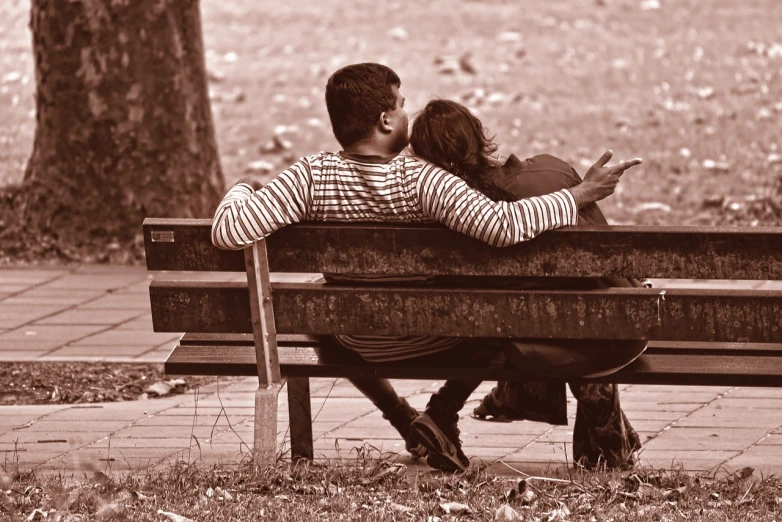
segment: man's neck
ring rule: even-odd
[[[356,160],[383,163],[389,161],[399,155],[399,152],[395,152],[390,150],[386,147],[373,143],[368,143],[364,142],[344,149],[341,153],[344,156]]]

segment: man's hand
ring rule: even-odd
[[[250,185],[255,191],[259,190],[264,187],[264,185],[259,178],[253,175],[247,175],[238,180],[237,184],[241,183],[245,183]]]
[[[614,153],[610,150],[605,152],[601,158],[588,170],[584,177],[583,182],[570,190],[579,208],[581,208],[589,204],[603,199],[611,195],[614,191],[624,171],[632,167],[642,163],[642,159],[638,158],[621,162],[612,166],[605,166],[612,157]]]

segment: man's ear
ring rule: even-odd
[[[381,112],[381,113],[378,119],[377,125],[379,130],[383,133],[387,134],[393,132],[393,127],[391,123],[391,120],[387,112]]]

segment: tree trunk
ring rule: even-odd
[[[21,190],[23,224],[32,232],[52,236],[62,244],[78,247],[130,241],[140,233],[143,217],[211,217],[224,190],[208,95],[199,4],[196,0],[32,0],[31,18],[37,87],[37,125],[32,155],[28,164]]]

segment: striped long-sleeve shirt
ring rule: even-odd
[[[260,190],[254,191],[250,185],[240,183],[231,189],[217,208],[212,228],[212,240],[215,246],[226,249],[241,249],[287,225],[303,221],[442,223],[454,230],[495,246],[504,247],[528,240],[548,230],[577,223],[578,209],[572,194],[566,190],[513,202],[495,202],[471,188],[461,179],[414,156],[400,155],[385,163],[362,162],[334,153],[322,152],[301,159]],[[369,360],[384,361],[423,355],[450,348],[460,341],[437,338],[410,338],[344,337],[343,343]]]

